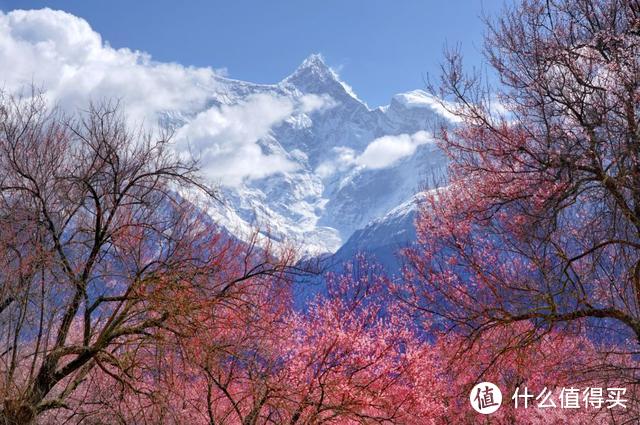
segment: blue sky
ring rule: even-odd
[[[438,74],[444,44],[460,44],[469,65],[480,64],[484,26],[479,17],[498,13],[502,0],[463,0],[449,1],[421,0],[384,1],[378,0],[259,1],[237,0],[224,2],[207,0],[182,2],[173,0],[141,1],[112,0],[108,1],[42,1],[28,0],[14,1],[0,0],[0,8],[5,11],[46,7],[61,9],[83,18],[115,48],[126,47],[148,52],[158,61],[227,69],[229,77],[263,83],[277,82],[291,72],[310,53],[321,52],[328,64],[338,70],[343,80],[350,84],[359,96],[372,106],[385,105],[393,94],[422,87],[425,74]]]

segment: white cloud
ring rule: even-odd
[[[304,113],[309,113],[319,111],[321,112],[336,106],[336,101],[327,94],[320,95],[312,94],[308,94],[301,97],[300,102],[300,111]]]
[[[256,142],[269,134],[270,130],[292,116],[299,116],[333,106],[333,100],[328,96],[307,95],[295,101],[273,95],[260,95],[251,97],[241,104],[215,107],[202,111],[215,93],[225,91],[220,79],[224,72],[206,68],[186,67],[176,63],[164,63],[153,61],[147,53],[124,48],[114,49],[104,42],[85,20],[65,12],[48,9],[35,10],[15,10],[8,13],[0,12],[0,87],[11,93],[18,93],[33,83],[44,90],[48,99],[71,111],[86,107],[89,100],[120,99],[126,108],[128,118],[133,122],[154,126],[161,112],[177,112],[186,117],[196,114],[194,119],[177,132],[178,149],[184,153],[187,140],[201,157],[207,175],[225,184],[235,185],[247,178],[257,178],[279,172],[292,170],[295,164],[287,158],[285,152],[264,152]]]
[[[146,120],[155,121],[158,112],[166,110],[183,110],[203,107],[206,100],[205,87],[213,88],[216,83],[214,69],[187,67],[178,64],[153,62],[148,54],[128,49],[115,49],[104,43],[100,35],[94,31],[85,20],[65,12],[48,9],[35,10],[15,10],[5,14],[0,11],[0,67],[3,71],[0,80],[3,88],[10,92],[16,92],[33,83],[46,91],[49,99],[58,102],[62,107],[72,109],[85,107],[88,100],[98,100],[105,97],[121,99],[126,105],[128,115],[137,121]]]
[[[420,131],[411,135],[406,134],[383,136],[372,141],[359,156],[355,158],[354,162],[358,165],[373,169],[385,168],[392,165],[401,158],[412,155],[419,145],[431,142],[432,140],[425,131]]]
[[[323,162],[316,168],[315,172],[322,178],[328,177],[338,172],[343,172],[355,164],[356,152],[351,148],[340,146],[332,149],[334,155],[332,160]]]
[[[304,95],[296,104],[289,98],[264,94],[258,94],[247,97],[242,103],[213,107],[198,114],[194,119],[177,131],[176,139],[180,141],[182,149],[191,148],[200,158],[205,166],[204,171],[208,176],[230,186],[237,186],[245,179],[259,178],[279,172],[293,171],[298,165],[289,159],[284,151],[275,146],[275,150],[265,153],[257,142],[267,137],[272,129],[294,114],[300,111],[310,112],[324,108],[330,100],[313,95]]]
[[[358,155],[354,149],[344,146],[334,147],[332,150],[333,155],[331,159],[320,164],[314,171],[322,178],[326,178],[338,172],[343,173],[350,168],[357,167],[369,169],[379,169],[391,166],[404,157],[411,156],[420,145],[428,143],[433,143],[433,140],[426,131],[420,131],[413,134],[388,135],[375,139],[366,147],[362,153]]]

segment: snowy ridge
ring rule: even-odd
[[[335,252],[357,231],[373,221],[381,227],[381,217],[394,217],[400,207],[420,189],[426,180],[443,175],[446,163],[443,153],[433,143],[415,142],[412,135],[431,130],[436,121],[448,120],[448,116],[427,93],[418,90],[394,96],[388,106],[372,109],[359,99],[347,84],[341,81],[336,72],[326,65],[320,55],[311,55],[289,76],[278,83],[270,85],[252,83],[218,77],[219,85],[210,95],[208,106],[237,105],[259,94],[287,99],[293,104],[302,105],[311,94],[325,103],[322,108],[297,110],[287,119],[273,128],[257,142],[264,153],[277,155],[292,164],[288,170],[242,181],[239,185],[220,187],[224,204],[210,203],[205,208],[213,218],[235,234],[246,234],[257,227],[275,241],[292,243],[301,247],[309,256]],[[364,156],[376,154],[371,144],[377,140],[384,149],[404,149],[385,164],[371,166]],[[163,119],[178,126],[191,122],[195,116],[167,113]],[[395,220],[404,227],[407,220]]]
[[[420,192],[404,202],[392,209],[383,216],[375,219],[363,228],[356,231],[336,253],[332,258],[331,263],[332,267],[339,269],[343,263],[351,260],[356,253],[365,253],[371,260],[383,265],[388,272],[393,273],[400,270],[401,261],[398,257],[398,251],[412,244],[416,238],[416,233],[414,224],[419,207],[426,197],[427,192]]]

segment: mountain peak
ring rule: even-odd
[[[290,82],[296,85],[301,82],[306,83],[311,81],[327,83],[339,81],[336,73],[326,64],[322,55],[318,53],[314,53],[307,57],[290,76],[285,79],[285,81]]]
[[[325,62],[323,56],[319,53],[313,53],[306,58],[297,69],[298,71],[308,69],[317,71],[322,72],[326,72],[333,73],[329,67]]]
[[[291,75],[284,79],[282,83],[295,86],[302,92],[320,94],[328,94],[335,99],[344,98],[352,98],[361,102],[349,86],[342,82],[336,72],[326,64],[322,54],[315,53],[308,56]]]

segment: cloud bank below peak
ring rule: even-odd
[[[155,62],[148,53],[124,48],[114,49],[83,19],[63,11],[45,8],[37,10],[14,10],[7,13],[0,11],[0,67],[3,71],[0,81],[0,88],[11,94],[23,93],[32,84],[42,89],[49,102],[70,111],[86,108],[88,102],[104,99],[119,99],[125,107],[128,119],[133,123],[154,127],[165,112],[178,113],[180,117],[196,117],[178,120],[182,128],[176,129],[177,150],[185,155],[187,144],[203,161],[205,176],[225,185],[237,186],[245,180],[293,170],[296,165],[286,157],[286,152],[264,152],[258,141],[269,135],[271,129],[293,116],[327,109],[333,105],[332,99],[318,95],[302,95],[297,100],[270,93],[248,97],[237,104],[208,107],[215,93],[224,93],[224,71],[219,72],[209,67],[189,67],[176,63]]]
[[[257,142],[268,137],[272,129],[296,114],[313,112],[333,106],[332,100],[328,97],[309,94],[294,100],[287,97],[262,93],[251,95],[238,104],[215,106],[197,114],[195,118],[178,130],[176,137],[183,152],[192,151],[200,158],[206,175],[227,186],[239,186],[247,179],[261,178],[272,174],[297,170],[299,164],[289,159],[284,151],[277,147],[268,152]]]
[[[433,138],[425,131],[419,131],[412,134],[405,133],[394,135],[386,135],[375,139],[368,144],[362,152],[358,154],[356,151],[348,147],[340,146],[333,149],[334,157],[332,161],[326,161],[319,165],[316,171],[321,177],[325,178],[337,172],[342,172],[352,167],[359,167],[374,170],[386,168],[393,166],[400,160],[413,155],[418,147],[424,144],[433,143]]]
[[[387,135],[376,139],[371,142],[360,155],[355,158],[355,163],[370,169],[377,169],[389,167],[402,158],[413,155],[418,146],[431,142],[433,141],[426,131],[420,131],[413,134]]]

